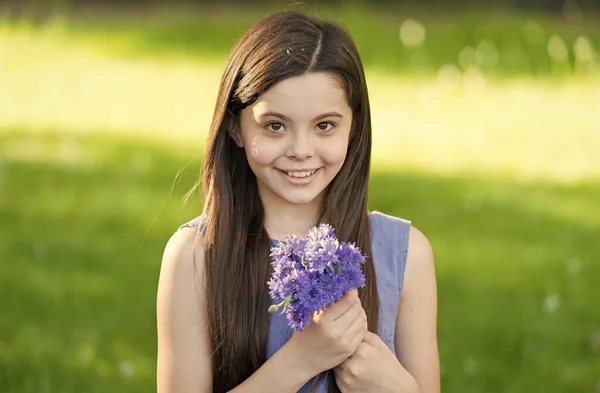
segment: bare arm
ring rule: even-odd
[[[212,366],[210,358],[210,348],[204,294],[204,266],[202,242],[196,240],[197,233],[194,229],[184,228],[173,235],[166,246],[162,261],[157,294],[157,330],[158,336],[157,389],[158,393],[212,393]],[[231,391],[236,393],[249,392],[297,392],[313,375],[294,359],[294,350],[288,342],[248,379]],[[196,250],[194,259],[194,245]]]
[[[196,230],[185,228],[172,235],[164,251],[159,280],[157,298],[157,324],[158,342],[157,381],[158,393],[212,392],[212,378],[210,356],[210,344],[206,322],[203,298],[198,288],[204,288],[202,248],[201,244],[197,244],[196,262],[194,267],[193,253]]]
[[[396,323],[395,340],[395,347],[398,358],[401,363],[417,382],[420,393],[440,393],[440,383],[439,360],[437,340],[437,295],[433,255],[430,243],[420,231],[412,226],[409,238],[409,249],[406,266],[403,291]]]
[[[274,393],[285,392],[296,393],[313,375],[307,370],[302,370],[305,366],[295,360],[294,355],[295,351],[291,350],[289,345],[286,344],[263,364],[258,370],[239,386],[229,392],[232,393],[256,392],[267,393]]]

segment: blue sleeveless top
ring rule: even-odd
[[[394,339],[396,319],[403,285],[408,248],[408,241],[411,222],[375,211],[369,214],[371,234],[371,250],[372,258],[375,267],[379,300],[379,330],[378,335],[395,355]],[[269,358],[283,346],[293,334],[293,330],[287,325],[286,316],[273,312],[270,316],[270,323],[267,347],[267,358]],[[180,227],[189,227],[201,230],[201,216]],[[326,387],[325,379],[318,388],[317,393],[326,393]],[[309,380],[298,393],[303,393],[307,391],[313,380]]]

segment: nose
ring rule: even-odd
[[[309,132],[301,131],[299,132],[295,132],[291,138],[288,153],[289,158],[295,158],[301,160],[314,156],[314,150],[311,135]]]

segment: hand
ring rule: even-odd
[[[395,355],[377,335],[367,330],[363,340],[353,354],[346,360],[334,368],[335,378],[337,384],[342,393],[375,392],[412,392],[417,386],[415,380],[402,366]]]
[[[333,368],[348,358],[358,347],[367,331],[367,320],[365,312],[358,297],[358,290],[353,290],[347,292],[338,302],[329,306],[324,310],[313,314],[311,323],[301,332],[295,332],[286,345],[290,345],[293,349],[294,356],[309,370],[311,375],[317,375],[322,372]]]

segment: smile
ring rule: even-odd
[[[314,169],[312,170],[295,171],[291,171],[279,170],[283,173],[291,177],[298,178],[305,178],[310,176],[314,174],[318,169]]]
[[[310,185],[317,178],[321,168],[315,169],[305,169],[296,171],[296,170],[289,171],[278,169],[278,171],[281,175],[283,179],[285,179],[286,183],[291,185],[295,187],[302,187]]]

